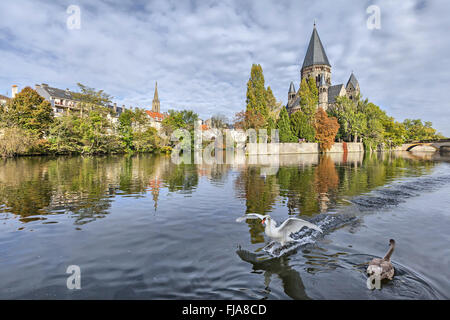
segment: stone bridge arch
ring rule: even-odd
[[[430,152],[434,152],[439,151],[439,148],[431,144],[416,143],[409,146],[408,147],[406,150],[407,151],[413,151]]]

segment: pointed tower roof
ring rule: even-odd
[[[289,93],[295,93],[296,91],[295,92],[295,87],[293,82],[290,83]]]
[[[309,66],[321,64],[331,66],[326,55],[324,48],[319,37],[318,33],[314,24],[313,32],[312,33],[306,54],[303,62],[302,69]]]
[[[352,84],[354,88],[358,88],[357,87],[359,84],[353,72],[352,72],[350,77],[347,83],[346,87],[348,87],[349,83],[351,83]]]
[[[152,100],[157,101],[159,100],[158,94],[157,83],[156,81],[155,88],[154,99]]]

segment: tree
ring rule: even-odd
[[[419,119],[410,120],[412,119],[405,119],[403,123],[406,131],[406,140],[411,141],[426,140],[430,140],[437,139],[441,137],[441,135],[436,134],[436,130],[432,127],[432,123],[428,121],[423,122]]]
[[[339,129],[339,125],[337,119],[333,117],[328,117],[327,113],[321,108],[318,109],[315,115],[315,123],[316,139],[320,144],[321,150],[326,151],[330,149],[334,143],[336,135]]]
[[[381,108],[365,99],[366,100],[359,100],[357,106],[357,110],[365,116],[366,120],[366,124],[364,132],[362,132],[363,140],[365,147],[371,150],[375,149],[379,146],[384,144],[385,140],[385,130],[384,123],[388,121],[388,117],[384,111]]]
[[[160,147],[161,138],[159,138],[158,133],[156,129],[152,127],[149,127],[142,131],[137,131],[133,132],[133,148],[138,152],[151,152]]]
[[[393,120],[395,119],[391,117],[390,116],[388,120],[384,122],[385,134],[384,141],[385,139],[385,144],[391,148],[397,146],[398,146],[405,142],[407,134],[404,124]]]
[[[123,111],[119,117],[119,125],[118,130],[124,147],[126,151],[131,151],[133,147],[133,126],[132,128],[133,122],[134,113],[131,109],[127,109]]]
[[[16,127],[12,127],[8,128],[3,128],[2,133],[0,137],[0,157],[11,157],[22,154],[26,154],[33,146],[36,142],[36,136],[31,132],[22,128]]]
[[[54,120],[53,111],[50,103],[40,96],[36,91],[29,87],[25,87],[21,92],[16,95],[13,99],[9,100],[1,115],[2,125],[6,127],[12,127],[16,126],[32,132],[39,138],[43,137],[48,133],[50,126]]]
[[[64,154],[77,153],[81,152],[82,146],[78,128],[81,120],[78,115],[70,114],[66,114],[56,118],[51,128],[49,133],[50,151],[56,153]]]
[[[111,102],[112,96],[106,93],[102,90],[97,90],[93,88],[84,85],[78,82],[77,84],[79,88],[80,92],[72,93],[73,97],[77,100],[86,105],[108,106],[106,105]]]
[[[305,139],[310,142],[313,142],[315,138],[315,131],[314,126],[311,125],[311,122],[307,115],[300,111],[292,113],[290,120],[291,130],[294,136],[301,139]]]
[[[261,114],[256,111],[252,110],[247,110],[249,111],[243,111],[236,113],[234,122],[234,126],[236,129],[240,129],[245,130],[252,128],[262,128],[265,126],[266,122],[264,118]]]
[[[287,112],[286,108],[283,108],[280,113],[280,115],[278,120],[277,127],[279,131],[279,138],[280,142],[296,142],[298,141],[293,133],[292,134],[289,116]]]
[[[358,139],[366,129],[367,123],[366,117],[363,113],[358,111],[357,104],[352,100],[345,96],[341,96],[336,98],[336,102],[334,106],[328,110],[328,114],[337,118],[340,126],[338,134],[338,137],[343,139],[346,141],[350,141],[357,142]]]
[[[314,79],[310,77],[307,81],[304,77],[300,84],[299,92],[300,100],[300,106],[303,113],[312,121],[314,117],[318,104],[318,90],[315,83]]]
[[[251,70],[251,74],[249,79],[247,83],[247,88],[246,111],[252,111],[261,114],[265,120],[268,115],[269,111],[267,100],[268,100],[268,94],[265,88],[265,82],[262,68],[259,64],[257,65],[253,64]]]
[[[179,129],[186,129],[193,132],[195,121],[199,119],[197,114],[191,110],[184,110],[180,111],[172,110],[168,110],[169,116],[164,119],[162,123],[164,130],[170,135],[174,130]]]

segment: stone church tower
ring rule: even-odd
[[[152,105],[152,111],[155,112],[160,113],[160,103],[158,95],[157,83],[156,81],[155,87],[154,100],[153,98]]]
[[[329,62],[323,46],[317,31],[315,24],[313,30],[303,64],[300,72],[301,80],[305,78],[313,77],[316,81],[316,85],[318,86],[322,76],[324,77],[324,80],[327,85],[331,85],[331,66]]]
[[[330,64],[319,36],[315,25],[310,39],[305,57],[300,72],[300,81],[311,77],[315,80],[319,95],[318,107],[321,107],[326,110],[334,105],[338,96],[346,96],[353,100],[359,94],[360,90],[359,84],[354,74],[352,73],[345,87],[344,84],[332,85],[331,78],[331,64]],[[300,106],[300,96],[296,92],[293,84],[291,81],[288,94],[288,102],[286,106],[289,114],[291,114],[301,109]]]

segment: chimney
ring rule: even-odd
[[[16,85],[12,85],[12,90],[11,92],[12,98],[15,98],[16,94],[17,96],[18,90],[18,86]]]
[[[124,111],[125,111],[126,108],[125,105],[122,105],[123,112]]]
[[[41,85],[37,84],[35,84],[35,88],[36,90],[41,88]]]
[[[117,105],[115,102],[113,105],[113,109],[114,113],[117,113]]]
[[[48,87],[48,84],[44,83],[42,83],[42,87]]]

